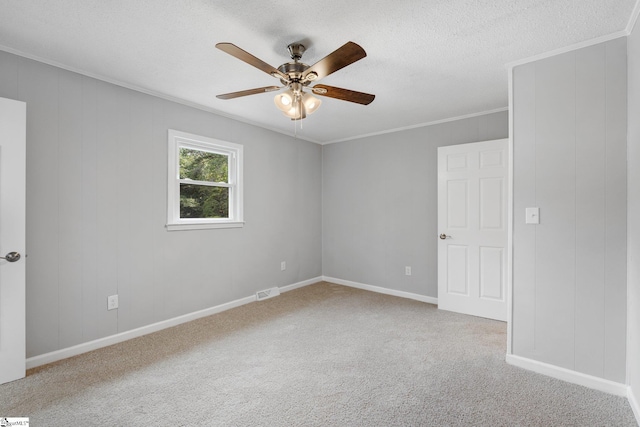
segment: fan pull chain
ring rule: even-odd
[[[293,120],[294,124],[294,137],[297,138],[297,124],[298,120],[295,119]],[[296,96],[295,95],[293,103],[294,111],[296,111],[296,104],[298,101],[298,97]],[[298,110],[299,112],[299,109]]]
[[[298,96],[294,96],[293,105],[294,111],[298,111],[300,113],[299,114],[298,118],[293,120],[294,124],[294,137],[297,139],[298,122],[300,122],[300,128],[302,131],[302,107],[303,109],[301,98],[298,94]]]

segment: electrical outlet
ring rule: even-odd
[[[108,297],[108,302],[107,309],[110,310],[117,309],[118,307],[118,295],[113,295]]]
[[[281,271],[285,271],[286,269],[286,261],[282,261],[281,264]]]
[[[409,266],[405,266],[405,275],[410,276],[411,276],[412,272],[411,271],[411,267]]]

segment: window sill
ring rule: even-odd
[[[197,230],[206,229],[234,228],[241,228],[244,226],[244,222],[218,222],[214,223],[201,223],[179,224],[167,224],[166,227],[167,231]]]

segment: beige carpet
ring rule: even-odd
[[[627,400],[511,367],[505,363],[506,327],[504,323],[439,311],[432,305],[325,283],[320,283],[193,322],[29,371],[26,379],[0,386],[0,416],[29,416],[32,426],[455,426],[636,426]]]

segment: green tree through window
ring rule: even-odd
[[[181,180],[193,181],[193,183],[180,182],[180,218],[229,218],[229,197],[228,176],[229,160],[228,155],[209,152],[181,147],[179,151],[180,156],[179,163],[179,175]]]

